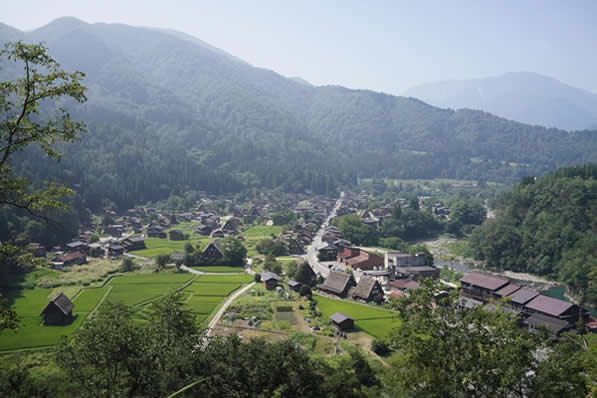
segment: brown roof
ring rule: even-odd
[[[404,289],[411,290],[419,289],[420,288],[420,284],[418,282],[414,281],[409,281],[404,287]]]
[[[376,283],[374,279],[369,278],[361,277],[356,287],[352,289],[351,296],[357,298],[365,299],[369,299],[372,291]]]
[[[470,284],[476,286],[490,290],[494,291],[500,288],[509,283],[507,279],[497,277],[482,273],[477,272],[473,272],[464,276],[461,280],[461,282],[465,282]]]
[[[351,278],[351,275],[341,272],[330,271],[328,276],[324,283],[320,286],[323,290],[327,290],[336,293],[342,293],[345,289]]]
[[[405,285],[409,283],[411,281],[408,279],[397,279],[399,280],[392,281],[390,282],[390,286],[393,288],[400,289],[404,289]]]
[[[521,288],[508,296],[511,300],[514,303],[522,305],[526,304],[528,302],[538,295],[539,293],[533,290],[525,288]]]
[[[508,284],[502,288],[497,291],[496,294],[502,297],[508,296],[509,295],[518,290],[522,287],[521,286],[514,284]]]
[[[540,312],[556,317],[559,316],[566,311],[571,308],[575,304],[543,295],[539,295],[526,304],[525,307]]]
[[[534,314],[529,317],[522,322],[527,325],[535,327],[541,326],[545,327],[554,334],[557,334],[567,329],[570,329],[572,326],[569,322],[550,316],[542,314]]]
[[[62,262],[66,262],[84,256],[81,252],[77,251],[75,252],[63,255],[59,257],[58,256],[58,260]]]
[[[347,264],[353,266],[359,264],[368,260],[369,259],[369,255],[367,254],[361,254],[357,256],[350,258],[347,261],[346,259]]]

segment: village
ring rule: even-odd
[[[108,208],[70,242],[48,249],[37,243],[29,244],[30,252],[47,262],[45,269],[33,271],[42,274],[39,285],[52,287],[37,292],[49,294],[46,303],[26,311],[27,316],[42,321],[32,328],[43,334],[43,325],[61,325],[68,336],[87,319],[92,319],[105,302],[120,301],[135,308],[141,319],[153,302],[173,287],[182,292],[186,308],[196,313],[212,334],[225,336],[234,333],[246,339],[257,336],[276,340],[287,338],[310,339],[311,348],[327,355],[343,352],[347,346],[356,346],[372,354],[391,329],[399,325],[396,314],[386,306],[390,300],[407,297],[421,287],[426,277],[440,282],[437,299],[454,293],[460,296],[456,310],[470,310],[476,307],[511,313],[530,333],[545,328],[556,340],[564,332],[577,331],[581,326],[595,333],[597,324],[587,310],[573,303],[546,296],[515,281],[491,273],[475,271],[466,274],[458,280],[444,280],[430,253],[355,245],[343,235],[335,220],[345,215],[356,215],[364,225],[376,227],[398,207],[412,206],[407,199],[399,198],[372,209],[366,207],[371,195],[362,190],[358,193],[343,192],[339,198],[305,195],[285,195],[263,194],[257,198],[239,203],[232,198],[207,196],[187,211],[175,211],[149,206],[140,206],[120,213]],[[89,269],[101,264],[112,264],[104,273],[79,286],[43,283]],[[449,218],[451,209],[440,202],[427,205],[423,196],[418,202],[440,220]],[[5,339],[4,350],[28,347],[26,337],[12,341]],[[127,270],[121,265],[127,261],[135,266]],[[61,332],[57,331],[49,342],[56,341]],[[83,307],[78,304],[89,298]]]

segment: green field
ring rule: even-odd
[[[195,282],[184,290],[189,292],[193,292],[194,296],[216,296],[223,297],[227,296],[232,292],[240,287],[242,285],[239,283],[205,283]]]
[[[325,320],[328,320],[331,315],[337,312],[341,312],[349,316],[355,320],[355,325],[360,329],[374,337],[379,338],[384,338],[391,329],[399,325],[396,313],[384,309],[362,304],[341,300],[329,299],[315,294],[314,298],[320,311],[321,311]]]
[[[0,332],[0,351],[50,346],[58,343],[62,336],[70,337],[98,305],[104,296],[108,293],[102,305],[108,302],[119,302],[132,307],[137,320],[144,321],[149,314],[153,301],[173,290],[181,288],[197,276],[187,273],[140,273],[114,277],[104,287],[94,288],[64,287],[66,293],[80,291],[73,299],[75,320],[68,326],[43,326],[40,314],[53,294],[57,289],[43,288],[27,289],[17,286],[3,289],[2,293],[7,299],[12,310],[16,311],[22,320],[20,328],[16,331],[6,330]],[[236,275],[203,275],[185,289],[188,294],[183,307],[195,312],[199,321],[207,320],[224,301],[225,297],[245,283],[252,281],[252,277],[246,273]],[[49,274],[43,270],[20,280],[28,285],[42,275],[46,276]]]
[[[131,252],[132,253],[141,256],[151,258],[155,258],[160,255],[164,254],[169,255],[175,253],[184,253],[184,248],[187,242],[192,243],[195,248],[199,245],[203,249],[211,239],[210,237],[191,236],[191,240],[175,241],[171,241],[167,239],[151,238],[145,238],[146,249],[138,250]],[[178,226],[173,229],[179,229]]]
[[[148,273],[146,274],[138,274],[119,276],[113,278],[109,283],[112,285],[119,285],[124,284],[128,285],[135,284],[181,284],[188,281],[194,277],[192,274],[186,273]]]
[[[203,275],[199,276],[199,279],[195,282],[206,283],[248,283],[253,281],[253,277],[248,274],[240,274],[236,275]]]
[[[77,312],[91,312],[94,310],[98,303],[108,290],[107,286],[102,288],[88,289],[82,290],[80,294],[75,297],[73,303]]]
[[[282,232],[283,228],[282,226],[275,226],[257,225],[259,226],[254,226],[248,229],[241,234],[245,237],[244,245],[247,249],[248,253],[246,254],[250,257],[255,256],[259,253],[256,250],[256,244],[260,241],[264,239],[271,238],[272,233],[276,236]]]
[[[198,270],[203,272],[226,273],[244,273],[244,270],[245,271],[243,267],[223,266],[197,266],[195,267],[190,267],[193,269]]]

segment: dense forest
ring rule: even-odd
[[[589,131],[568,132],[511,122],[480,111],[439,109],[414,99],[334,86],[314,87],[247,64],[194,38],[175,32],[110,24],[88,24],[72,18],[62,18],[34,31],[25,33],[5,25],[0,26],[0,41],[46,42],[50,53],[67,70],[84,71],[88,101],[83,105],[68,104],[73,118],[87,122],[88,131],[78,143],[65,147],[61,164],[48,163],[34,148],[22,153],[15,164],[35,181],[56,180],[66,183],[78,192],[82,206],[96,210],[108,198],[122,208],[179,194],[189,189],[213,192],[237,192],[252,187],[331,194],[343,185],[352,185],[361,177],[429,178],[444,177],[513,182],[525,175],[540,175],[559,166],[597,160],[597,133]],[[19,64],[1,64],[1,80],[17,78],[23,72]]]
[[[582,302],[597,305],[597,165],[589,164],[585,166],[563,168],[539,178],[526,177],[510,191],[497,200],[497,218],[487,219],[484,224],[473,233],[470,243],[476,258],[486,261],[488,265],[501,269],[532,273],[552,277],[567,283]]]

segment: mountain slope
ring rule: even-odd
[[[513,120],[525,123],[572,130],[595,128],[597,124],[597,95],[583,90],[566,85],[554,79],[533,73],[522,72],[520,73],[509,73],[499,76],[473,80],[447,81],[424,84],[407,90],[405,95],[418,98],[435,106],[458,109],[463,108],[479,109]]]
[[[58,178],[76,187],[84,203],[92,207],[99,206],[101,195],[125,206],[195,189],[214,192],[237,191],[253,187],[267,187],[293,191],[331,192],[339,184],[352,184],[360,177],[432,178],[445,177],[513,181],[523,175],[540,174],[560,166],[597,159],[597,135],[593,132],[569,132],[515,123],[480,111],[439,109],[415,99],[334,86],[317,87],[301,83],[268,70],[253,67],[220,50],[181,33],[115,24],[91,24],[64,17],[32,32],[21,33],[27,42],[47,41],[50,53],[68,70],[80,69],[86,73],[85,83],[89,88],[88,103],[74,109],[74,114],[89,123],[89,132],[80,143],[66,147],[62,163],[58,165],[40,160],[35,150],[24,153],[20,166],[37,179]],[[0,37],[0,41],[10,40],[16,32]]]

